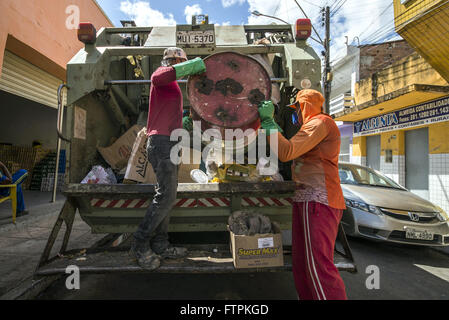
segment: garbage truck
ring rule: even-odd
[[[66,148],[68,177],[63,189],[66,201],[55,223],[35,272],[36,277],[64,274],[68,265],[77,265],[81,273],[144,272],[127,254],[125,241],[116,247],[91,250],[67,250],[76,213],[90,226],[92,233],[114,235],[117,243],[133,233],[142,219],[155,193],[155,183],[118,184],[90,184],[80,183],[93,166],[104,163],[104,159],[98,150],[111,144],[111,138],[118,138],[135,125],[146,126],[152,72],[159,67],[164,50],[169,47],[182,47],[190,58],[201,57],[215,69],[243,70],[242,74],[256,72],[254,81],[242,80],[234,89],[246,95],[218,110],[204,107],[204,99],[211,99],[207,96],[209,79],[201,78],[178,80],[183,93],[184,109],[189,111],[194,119],[201,122],[201,132],[211,128],[259,128],[256,102],[270,98],[281,109],[293,103],[298,90],[309,88],[320,90],[321,60],[307,41],[311,29],[310,21],[300,19],[294,25],[230,25],[220,26],[209,23],[207,15],[192,16],[192,24],[155,27],[122,27],[102,28],[97,32],[91,23],[80,23],[78,38],[86,45],[67,63],[67,83],[60,86],[57,131],[59,137],[58,148]],[[176,202],[170,214],[169,233],[179,240],[193,234],[200,235],[191,243],[182,243],[190,249],[186,258],[161,262],[161,267],[151,272],[205,273],[244,272],[274,272],[291,270],[291,224],[292,198],[295,188],[294,181],[221,181],[214,183],[181,182],[178,186]],[[228,232],[228,218],[234,211],[251,210],[268,217],[281,228],[284,260],[281,266],[271,267],[235,268],[228,241],[214,241],[213,234],[222,235]],[[340,225],[335,252],[335,265],[342,271],[356,272],[356,266],[343,230]],[[57,256],[50,256],[55,243],[62,243]],[[247,103],[239,112],[230,113],[237,103]],[[67,91],[66,106],[61,102],[65,86]],[[263,84],[263,89],[252,88],[259,79]],[[62,242],[56,240],[61,232]],[[79,251],[85,256],[79,260]],[[201,90],[207,93],[197,94]]]

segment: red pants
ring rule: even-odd
[[[295,284],[299,299],[304,300],[343,300],[347,299],[344,284],[335,265],[333,260],[334,254],[334,248],[340,220],[342,216],[342,210],[333,208],[317,202],[294,202],[293,206],[292,229],[292,255],[293,273]]]

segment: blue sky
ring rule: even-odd
[[[168,14],[172,14],[177,23],[186,23],[185,12],[185,8],[188,6],[192,7],[196,4],[198,4],[204,14],[209,14],[211,20],[215,23],[224,24],[222,23],[241,24],[246,24],[248,20],[249,10],[248,2],[244,1],[238,1],[233,5],[226,7],[223,6],[221,0],[200,0],[196,1],[186,0],[152,0],[148,1],[141,1],[149,3],[150,8],[159,11],[168,17]],[[120,26],[120,20],[129,18],[129,16],[120,10],[121,3],[127,0],[97,0],[97,1],[115,25]],[[140,1],[129,0],[130,3],[136,3]]]
[[[138,26],[155,26],[181,24],[187,24],[186,16],[190,22],[191,14],[199,13],[208,14],[210,23],[225,25],[282,23],[266,17],[258,17],[251,15],[252,11],[256,10],[264,14],[275,16],[293,24],[299,18],[304,17],[294,0],[141,0],[96,0],[116,26],[121,26],[120,20],[135,20]],[[320,22],[320,8],[327,5],[331,7],[331,60],[335,60],[345,55],[346,51],[346,42],[354,44],[364,44],[380,42],[399,38],[394,32],[393,0],[297,0],[313,23],[319,34],[324,40],[324,30]],[[316,50],[322,50],[319,44],[309,40]]]

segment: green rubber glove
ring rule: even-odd
[[[197,58],[180,63],[173,65],[174,70],[175,68],[176,74],[176,78],[178,79],[186,76],[204,73],[206,71],[206,67],[204,62],[201,58],[197,57]]]
[[[182,122],[183,128],[188,131],[192,131],[193,129],[193,121],[191,117],[187,116],[185,116],[184,118],[183,116]]]
[[[272,102],[273,101],[264,101],[260,103],[258,110],[260,118],[262,128],[268,130],[270,135],[272,130],[276,130],[282,133],[283,131],[275,121],[274,118],[274,106]]]

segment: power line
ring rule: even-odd
[[[323,40],[321,38],[319,34],[314,27],[312,23],[312,27],[316,35],[317,35],[319,40],[321,44],[323,44]],[[305,12],[302,8],[300,4],[295,0],[294,0],[297,5],[300,9],[306,18],[308,18],[307,14]]]
[[[304,2],[319,8],[321,8],[321,6],[305,0],[301,0]]]
[[[342,3],[340,2],[344,0],[335,0],[333,4],[330,6],[330,10],[332,11],[340,4],[338,3]]]
[[[361,37],[374,23],[377,19],[384,15],[387,11],[393,4],[393,2],[391,2],[390,5],[387,6],[378,17],[375,17],[369,25],[363,32],[359,34],[359,37]]]
[[[278,4],[273,14],[271,15],[276,16],[276,14],[280,6],[282,0],[279,0],[278,3]]]
[[[339,7],[335,9],[333,13],[331,15],[331,19],[335,14],[339,13],[338,12],[347,1],[348,0],[343,0]]]

